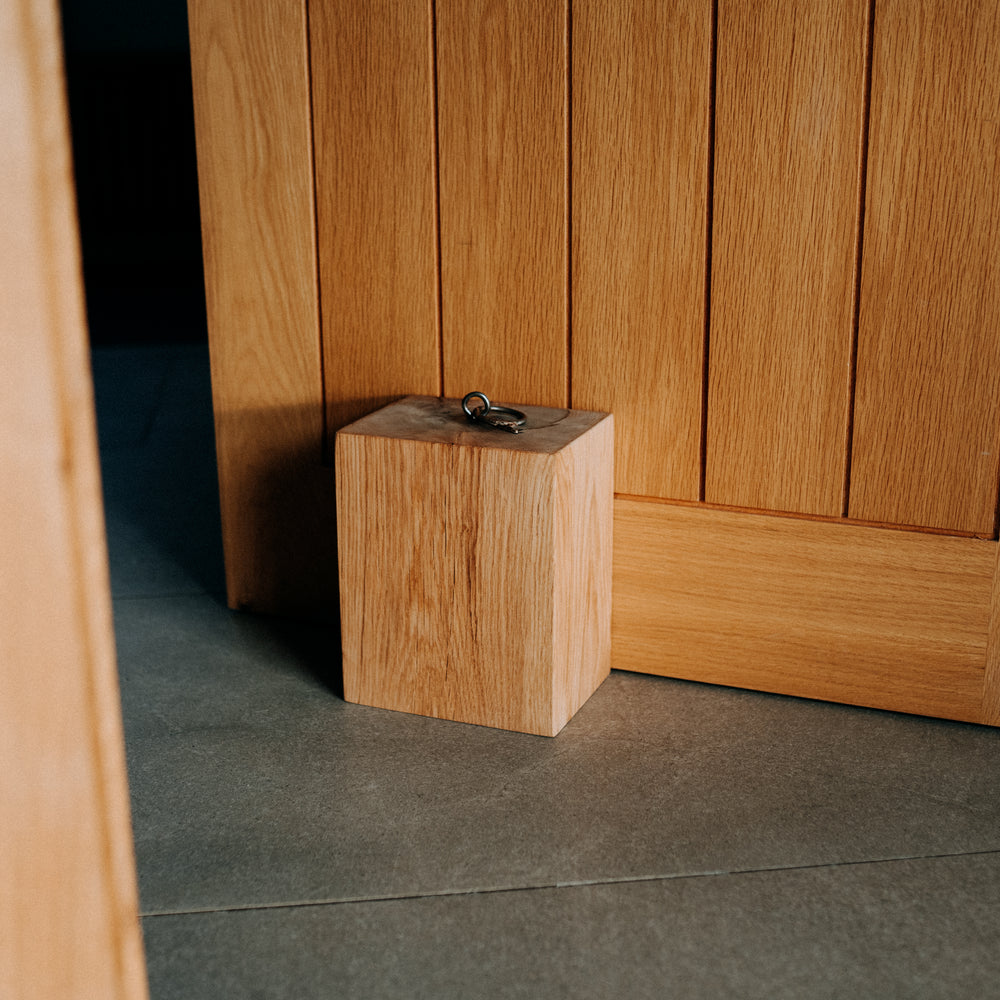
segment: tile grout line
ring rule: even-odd
[[[202,591],[194,590],[186,591],[178,590],[176,591],[148,594],[122,594],[116,595],[112,594],[112,603],[127,602],[168,600],[182,598],[210,598],[217,602],[219,606],[231,611],[225,603],[225,596],[223,592]]]
[[[143,911],[139,917],[148,918],[287,909],[298,909],[370,903],[409,901],[440,898],[527,892],[546,890],[624,885],[750,875],[824,870],[893,864],[914,861],[927,861],[996,855],[1000,856],[1000,848],[936,854],[891,856],[879,858],[812,864],[735,869],[724,869],[661,875],[645,875],[603,879],[579,880],[516,886],[498,886],[475,889],[461,889],[268,903],[255,903]]]

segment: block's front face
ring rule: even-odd
[[[345,693],[347,700],[374,706],[552,736],[553,611],[555,589],[553,456],[517,450],[487,449],[395,438],[342,434],[337,439],[338,516]]]

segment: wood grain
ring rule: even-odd
[[[609,415],[554,456],[552,508],[554,543],[555,600],[553,610],[553,646],[554,650],[552,728],[557,733],[594,692],[610,672],[612,595],[614,444],[614,419]]]
[[[0,522],[0,691],[0,996],[28,1000],[71,1000],[93,997],[139,1000],[147,995],[140,929],[103,522],[57,9],[53,0],[15,0],[0,7],[0,259]]]
[[[498,401],[554,406],[567,405],[568,369],[567,0],[440,0],[436,3],[439,119],[442,313],[445,395],[460,397],[476,388]]]
[[[887,0],[876,5],[868,191],[858,353],[856,413],[850,512],[857,517],[970,531],[992,537],[995,523],[1000,455],[1000,179],[997,155],[1000,137],[1000,5],[994,0],[959,2],[952,0]]]
[[[317,139],[324,240],[349,239],[319,264],[332,307],[325,356],[330,425],[378,396],[374,358],[392,375],[423,370],[427,326],[428,136],[421,122],[432,67],[437,66],[443,390],[456,396],[476,386],[500,401],[567,405],[571,284],[576,399],[621,411],[622,488],[691,499],[692,398],[703,388],[682,378],[704,305],[688,301],[697,285],[698,173],[703,36],[712,5],[577,2],[571,19],[566,0],[436,0],[432,47],[425,5],[313,5],[318,132],[344,113],[346,180],[336,177],[336,132]],[[996,267],[996,0],[980,5],[880,0],[876,8],[870,171],[860,176],[870,4],[719,0],[713,206],[712,258],[705,456],[706,501],[841,520],[846,493],[854,302],[862,180],[867,190],[851,520],[908,521],[930,531],[992,533],[997,474],[995,357]],[[323,427],[304,7],[192,0],[192,27],[221,478],[231,603],[301,613],[329,612],[334,600],[330,473],[317,464]],[[993,548],[989,542],[662,505],[619,500],[614,645],[620,666],[957,718],[997,720],[996,661],[987,640]],[[357,326],[341,341],[337,301],[363,312],[368,280],[392,298],[394,273],[413,301],[414,340],[397,298],[371,307],[378,331],[367,348]],[[377,33],[333,66],[345,23]],[[631,399],[661,395],[638,434]],[[390,240],[383,259],[363,226],[369,212]],[[335,183],[365,209],[334,203]],[[371,96],[371,87],[392,95],[393,112]],[[391,158],[407,163],[406,177],[395,182]],[[371,149],[372,179],[360,175]]]
[[[653,0],[579,0],[573,5],[572,236],[572,397],[574,406],[616,413],[616,488],[619,492],[697,500],[700,488],[701,442],[712,27],[711,5],[698,0],[666,5]]]
[[[247,0],[190,0],[189,13],[210,347],[228,596],[231,606],[315,618],[335,618],[336,592],[333,471],[322,466],[323,416],[305,3],[261,4]]]
[[[705,500],[763,509],[834,515],[843,513],[850,389],[868,4],[860,0],[831,4],[769,0],[754,4],[724,0],[719,5],[712,288]]]
[[[383,0],[371,3],[323,3],[310,5],[310,36],[315,142],[316,198],[327,434],[406,393],[440,393],[436,210],[436,181],[431,0]]]
[[[979,540],[716,511],[621,499],[616,504],[612,662],[614,667],[793,695],[976,722],[981,721],[984,669],[996,544]]]
[[[457,401],[412,396],[342,429],[336,440],[345,697],[348,701],[542,735],[555,735],[608,673],[610,658],[610,544],[613,422],[602,414],[528,409],[530,429],[517,437],[466,422]]]
[[[982,706],[982,721],[993,726],[1000,726],[1000,544],[994,547],[999,556],[995,566],[991,599],[991,609],[987,642],[987,649]]]

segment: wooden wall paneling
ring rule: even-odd
[[[575,0],[572,27],[572,405],[616,413],[616,489],[621,493],[699,500],[700,480],[712,31],[712,4],[699,0],[666,5],[653,0]]]
[[[718,18],[711,316],[705,500],[730,505],[836,516],[843,513],[851,372],[868,11],[866,0],[838,3],[720,0]]]
[[[865,0],[833,6],[763,2],[754,9],[720,0],[706,487],[710,501],[840,518],[843,501],[868,20]],[[997,722],[997,662],[988,640],[996,543],[696,508],[634,499],[616,500],[613,658],[618,667],[961,719]],[[312,189],[306,7],[190,0],[220,468],[232,603],[270,610],[330,610],[335,570],[331,470],[320,467],[323,409]],[[569,192],[575,182],[587,198],[589,170],[624,169],[591,150],[569,179],[570,22],[566,2],[436,0],[431,65],[437,65],[443,390],[457,396],[475,385],[502,401],[566,405],[569,386]],[[596,53],[593,66],[577,65],[573,83],[581,90],[576,126],[584,137],[598,125],[594,94],[604,76],[611,101],[630,91]],[[599,47],[594,31],[627,34],[628,18],[615,6],[599,11],[578,0],[577,59]],[[974,123],[981,161],[995,155],[991,119],[952,102],[945,116]],[[628,214],[595,196],[593,213],[575,217],[583,240]],[[327,377],[332,402],[371,397],[370,381],[353,397],[347,369]],[[589,319],[587,267],[574,271],[583,326]],[[424,137],[401,121],[392,138],[411,154]],[[427,245],[427,223],[398,222],[410,242]],[[972,44],[972,66],[988,60],[995,33]],[[581,387],[597,352],[580,339]],[[426,181],[408,207],[425,220]],[[401,267],[407,282],[421,270],[372,260],[363,269]],[[969,161],[956,156],[951,167],[968,178]],[[982,301],[992,302],[986,282],[973,288]],[[331,151],[317,151],[324,176]],[[623,204],[639,180],[621,186]]]
[[[633,500],[616,501],[612,665],[617,668],[974,722],[983,721],[983,681],[997,545],[981,540],[705,509]]]
[[[25,1000],[78,1000],[81,996],[138,1000],[147,994],[139,917],[109,588],[57,8],[55,0],[13,0],[0,6],[0,258],[0,531],[0,691],[0,887],[0,996]]]
[[[309,11],[315,141],[316,197],[328,451],[335,430],[403,395],[417,393],[436,395],[440,392],[432,13],[430,0],[384,0],[374,3],[311,3]]]
[[[211,362],[228,594],[231,606],[324,618],[336,615],[336,557],[333,470],[322,466],[323,408],[316,268],[306,8],[304,2],[261,4],[246,0],[189,0],[189,14]]]
[[[859,518],[946,528],[991,536],[994,530],[1000,457],[1000,83],[1000,5],[994,0],[881,0],[876,6],[868,187],[862,280],[850,513]]]
[[[439,125],[442,310],[445,395],[455,397],[479,389],[497,401],[564,407],[568,400],[568,85],[567,0],[437,0],[436,9]]]

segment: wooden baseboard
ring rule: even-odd
[[[858,705],[977,722],[998,720],[984,716],[984,686],[996,542],[746,514],[620,499],[616,502],[612,664],[617,668]]]

